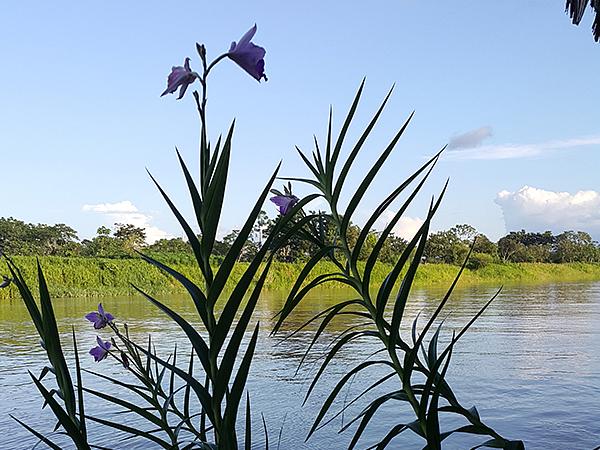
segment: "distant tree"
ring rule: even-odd
[[[516,237],[512,231],[510,234],[499,239],[498,244],[498,254],[502,261],[507,262],[523,262],[527,260],[526,252],[526,248],[524,244]]]
[[[361,247],[358,257],[359,261],[366,261],[373,249],[378,240],[378,235],[375,231],[370,231],[367,235],[365,240]]]
[[[39,224],[31,228],[31,239],[38,253],[44,255],[71,256],[78,253],[78,239],[76,231],[72,228],[64,224],[49,225]]]
[[[165,253],[192,253],[192,250],[190,244],[181,238],[174,238],[170,239],[161,239],[146,247],[146,251],[149,251]]]
[[[473,248],[473,253],[477,253],[490,255],[493,259],[498,257],[498,245],[490,240],[486,235],[482,234],[478,234]]]
[[[256,253],[258,249],[255,243],[248,238],[244,244],[237,260],[241,262],[250,261]],[[222,239],[223,257],[231,247],[239,235],[239,230],[234,230],[228,234]]]
[[[84,256],[108,258],[125,258],[131,256],[130,252],[126,251],[123,245],[123,240],[110,236],[111,230],[104,226],[102,226],[97,229],[97,236],[90,240],[84,240],[82,243],[82,248],[81,252]]]
[[[535,232],[528,232],[522,230],[517,232],[511,232],[498,241],[498,252],[500,257],[503,261],[514,262],[551,262],[552,258],[552,253],[557,238],[549,231],[543,233]]]
[[[0,218],[0,247],[5,253],[15,255],[50,255],[69,256],[78,253],[79,244],[76,231],[72,228],[64,224],[49,225],[41,224],[36,225],[28,223],[10,217],[8,218]]]
[[[426,262],[435,263],[458,264],[462,263],[469,249],[468,245],[456,235],[453,231],[448,230],[434,233],[430,235],[425,246],[424,257]]]
[[[97,235],[100,236],[110,236],[111,232],[110,228],[109,228],[105,226],[100,226],[97,230]]]
[[[128,251],[138,250],[146,244],[146,233],[144,229],[130,224],[125,224],[115,223],[114,237],[121,241],[124,249]]]
[[[213,248],[213,255],[217,262],[221,261],[225,256],[230,248],[230,246],[221,240],[215,240],[215,242]]]
[[[458,224],[451,228],[449,231],[455,235],[459,239],[466,243],[470,244],[479,234],[476,229],[472,226],[467,224]]]
[[[261,210],[256,220],[253,230],[253,241],[258,247],[262,246],[264,236],[270,225],[270,220],[267,214],[264,210]]]
[[[396,263],[406,248],[408,243],[404,238],[398,237],[393,234],[390,234],[383,245],[379,256],[379,260],[385,263],[392,264]]]
[[[12,217],[4,218],[0,218],[0,249],[8,255],[25,254],[30,254],[33,249],[31,239],[31,225]]]
[[[491,254],[483,253],[473,252],[470,257],[466,264],[466,268],[473,270],[477,270],[482,268],[494,262],[494,258]]]
[[[566,231],[556,237],[556,246],[554,254],[554,261],[559,263],[570,262],[593,262],[598,261],[598,247],[589,234],[584,232]]]
[[[600,41],[600,0],[567,0],[566,4],[566,8],[574,25],[579,25],[589,4],[595,15],[592,27],[592,32],[596,42]]]

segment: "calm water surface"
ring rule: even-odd
[[[524,439],[527,449],[591,449],[600,445],[600,282],[507,287],[455,349],[448,376],[456,394],[465,406],[476,405],[485,421],[507,437]],[[249,387],[256,416],[253,429],[260,430],[259,413],[264,413],[270,432],[271,449],[281,434],[279,449],[344,449],[351,437],[351,433],[338,434],[343,418],[337,419],[304,442],[308,430],[324,397],[341,375],[379,349],[375,342],[357,341],[346,349],[330,367],[322,383],[305,405],[301,406],[309,381],[320,363],[314,357],[295,375],[299,361],[310,340],[310,330],[284,342],[268,336],[273,316],[282,304],[283,296],[267,292],[260,301],[257,317],[263,330],[253,363]],[[27,369],[38,374],[45,361],[34,329],[21,302],[14,300],[0,302],[0,449],[30,449],[36,441],[10,418],[11,414],[44,431],[50,431],[54,423],[50,415],[40,410],[41,401],[27,375]],[[140,297],[103,299],[104,307],[141,336],[151,333],[160,350],[167,354],[176,342],[185,342],[177,328]],[[82,318],[85,313],[95,309],[96,299],[56,299],[55,308],[66,344],[71,324],[76,328],[81,349],[94,346],[95,333]],[[478,287],[459,290],[449,304],[445,327],[447,334],[463,325],[493,293],[494,288]],[[384,436],[391,426],[410,416],[397,404],[381,411],[370,424],[359,447],[364,449]],[[342,291],[331,290],[320,292],[307,299],[289,323],[287,330],[291,330],[322,309],[350,295]],[[406,319],[411,320],[421,310],[424,318],[432,312],[443,290],[414,290]],[[114,448],[152,448],[145,444],[120,441],[112,432],[92,430],[98,444]],[[111,361],[96,364],[85,354],[84,367],[108,374],[122,374],[123,370]],[[389,448],[421,449],[424,443],[406,434],[395,441]],[[191,304],[184,298],[166,298],[166,303],[193,319]],[[461,437],[448,439],[446,449],[465,449],[483,440]],[[355,380],[351,390],[355,392],[384,373],[375,370]],[[114,410],[89,397],[88,410],[102,416],[110,416]],[[85,383],[103,389],[110,389],[89,376]],[[325,350],[331,333],[315,348],[321,355]],[[391,380],[383,390],[398,389]],[[343,323],[336,323],[332,331],[342,331]],[[256,449],[265,447],[257,435]],[[458,424],[451,421],[442,423],[448,427]],[[355,412],[365,403],[358,402]]]

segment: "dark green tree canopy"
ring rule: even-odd
[[[595,15],[592,27],[592,32],[596,42],[600,41],[600,0],[567,0],[566,5],[566,10],[569,14],[574,25],[579,25],[584,16],[586,10],[589,5]]]

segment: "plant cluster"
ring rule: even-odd
[[[414,278],[425,251],[430,224],[446,188],[431,202],[425,222],[403,250],[381,285],[372,286],[373,268],[391,231],[423,186],[441,154],[437,153],[380,203],[359,234],[351,238],[351,218],[371,184],[400,139],[413,115],[401,126],[354,191],[347,206],[342,210],[339,202],[350,169],[382,113],[391,91],[346,156],[344,142],[363,92],[364,80],[335,140],[333,136],[333,121],[331,113],[324,145],[320,146],[316,139],[312,159],[299,149],[299,154],[311,173],[311,178],[289,178],[282,191],[273,188],[280,167],[275,169],[217,269],[212,265],[218,225],[222,210],[232,146],[233,126],[214,142],[209,139],[206,116],[208,75],[221,60],[230,59],[258,81],[266,78],[264,71],[265,50],[252,42],[256,25],[226,52],[209,63],[204,45],[196,44],[202,70],[192,70],[190,57],[172,69],[164,95],[176,92],[183,98],[190,85],[198,82],[201,90],[193,92],[201,123],[199,180],[193,177],[181,156],[177,154],[191,198],[198,232],[184,217],[160,184],[151,176],[189,241],[202,281],[196,283],[169,266],[141,252],[140,258],[169,274],[185,288],[197,314],[196,321],[188,321],[168,305],[138,288],[139,293],[177,324],[188,340],[192,350],[182,363],[181,351],[176,348],[167,357],[159,355],[150,336],[144,346],[133,339],[126,324],[120,322],[101,305],[85,317],[96,330],[110,330],[110,339],[99,336],[89,353],[97,363],[114,358],[131,376],[126,379],[94,371],[93,375],[111,383],[127,395],[113,395],[84,386],[76,337],[74,331],[75,379],[67,365],[44,273],[38,264],[39,305],[17,266],[7,258],[9,268],[47,353],[49,364],[38,376],[30,372],[30,377],[59,422],[55,430],[66,435],[77,449],[108,448],[106,442],[98,443],[87,427],[90,421],[164,449],[250,449],[253,441],[251,395],[245,388],[261,326],[252,318],[269,270],[279,251],[296,237],[312,243],[314,250],[293,286],[271,333],[280,333],[284,323],[311,288],[334,281],[349,285],[355,296],[326,309],[310,321],[319,321],[313,345],[334,318],[357,317],[363,322],[344,331],[332,345],[310,387],[308,397],[338,351],[356,339],[374,339],[382,349],[346,373],[324,401],[308,436],[322,425],[337,396],[354,375],[370,367],[381,366],[389,373],[369,386],[351,404],[388,380],[395,385],[392,391],[371,401],[343,430],[357,423],[350,447],[354,448],[371,420],[382,405],[390,402],[413,414],[410,422],[394,423],[375,448],[384,448],[405,431],[421,436],[427,449],[441,449],[444,441],[455,432],[488,436],[479,446],[522,450],[523,442],[508,440],[482,421],[476,408],[463,407],[446,378],[454,346],[494,298],[490,299],[463,329],[453,333],[447,346],[438,345],[442,328],[439,318],[463,268],[431,317],[415,320],[410,330],[403,330],[403,318]],[[230,274],[255,226],[270,191],[280,214],[231,291],[224,290]],[[406,191],[408,197],[365,255],[365,265],[358,265],[372,226],[388,207]],[[109,419],[88,413],[84,396],[91,395],[125,411],[127,420]],[[61,449],[54,436],[45,434],[14,418],[51,449]],[[462,417],[465,425],[443,431],[439,417],[446,414]],[[307,281],[315,265],[326,258],[336,269]],[[303,182],[316,191],[299,199],[288,181]],[[320,197],[328,204],[328,211],[304,212],[309,203]],[[133,417],[144,425],[128,426]],[[52,373],[56,387],[47,388]]]

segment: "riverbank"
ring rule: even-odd
[[[40,259],[52,297],[92,297],[126,295],[136,294],[132,284],[151,294],[177,294],[186,292],[172,277],[139,259],[66,258],[62,257],[41,257]],[[487,284],[540,283],[555,282],[600,280],[600,264],[584,263],[553,264],[539,263],[511,263],[507,264],[493,263],[477,270],[465,270],[460,281],[460,285]],[[442,264],[422,264],[417,272],[415,286],[442,286],[451,284],[458,270],[457,266]],[[274,263],[265,285],[265,289],[289,289],[302,269],[302,265],[293,263]],[[175,258],[165,263],[198,283],[200,279],[197,267],[190,260]],[[20,267],[23,274],[32,287],[36,286],[36,261],[34,257],[15,257],[14,262]],[[374,284],[381,283],[392,267],[385,264],[377,264],[372,278]],[[233,268],[229,287],[233,286],[243,273],[248,264],[240,263]],[[12,283],[9,288],[0,289],[0,298],[18,298],[18,291]],[[334,270],[334,265],[327,263],[320,263],[313,271],[313,277]],[[0,274],[8,273],[7,269],[2,267]]]

